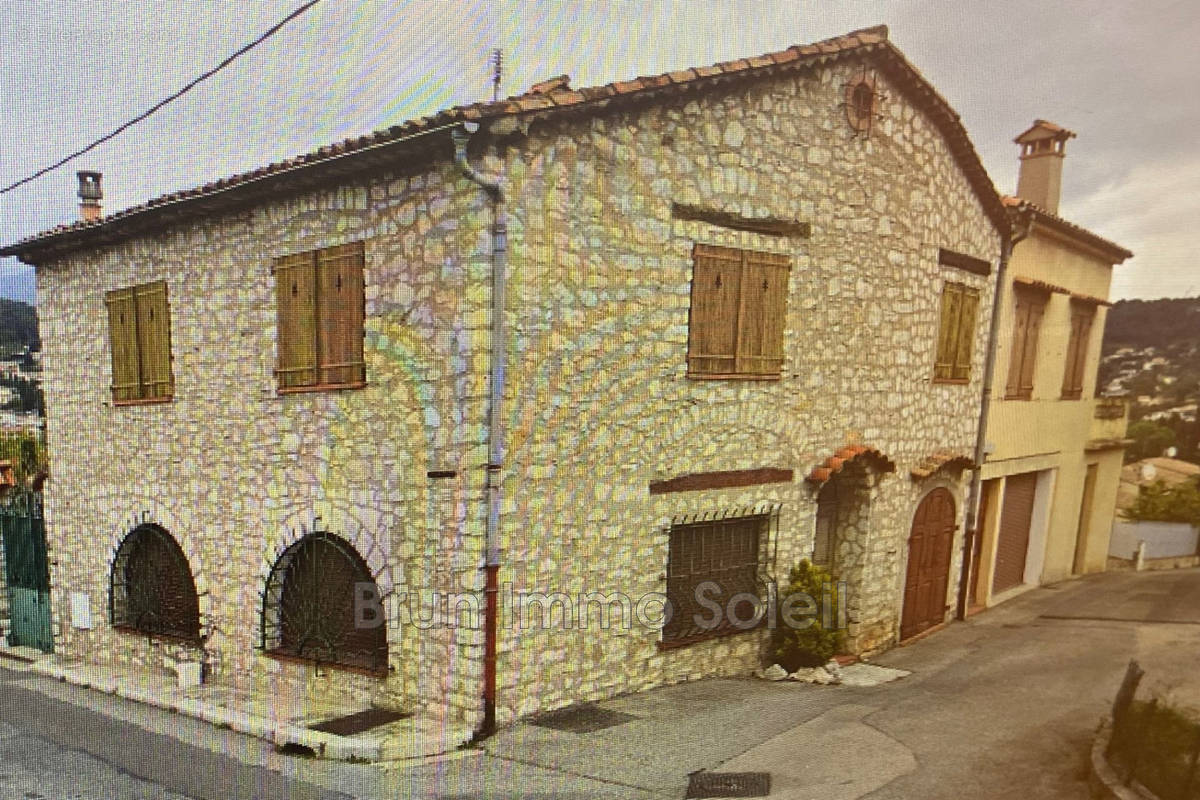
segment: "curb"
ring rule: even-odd
[[[1089,782],[1090,796],[1096,800],[1160,800],[1157,796],[1135,781],[1132,785],[1126,786],[1106,758],[1105,754],[1111,735],[1111,720],[1105,716],[1093,740],[1090,756]]]
[[[219,728],[224,728],[269,742],[280,748],[289,746],[303,748],[319,759],[371,763],[433,756],[452,751],[461,744],[452,735],[431,749],[418,747],[411,742],[393,743],[383,739],[358,740],[312,730],[292,723],[280,722],[188,698],[166,700],[147,690],[120,685],[115,679],[90,679],[77,674],[70,668],[54,664],[48,657],[28,664],[28,671],[55,680],[116,696],[126,700],[194,718]]]

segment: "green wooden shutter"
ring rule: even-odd
[[[976,323],[979,300],[979,294],[977,290],[961,286],[961,304],[956,333],[957,345],[955,349],[952,377],[957,380],[965,380],[969,378],[976,327]]]
[[[276,372],[280,389],[317,384],[316,279],[315,252],[308,252],[283,257],[277,260],[275,266],[277,307],[277,350],[278,364]]]
[[[960,316],[962,296],[961,286],[953,283],[946,283],[943,288],[941,299],[940,318],[935,365],[935,379],[949,380],[953,377],[958,336],[957,330]]]
[[[160,281],[133,288],[137,317],[137,340],[143,398],[165,398],[173,395],[173,386],[171,364],[169,311],[166,281]]]
[[[693,251],[694,261],[689,332],[688,368],[691,373],[709,375],[727,375],[736,373],[736,357],[738,350],[738,312],[742,274],[742,253],[734,249],[710,245],[696,244]]]
[[[137,318],[135,298],[133,289],[121,289],[105,293],[105,300],[109,316],[110,345],[112,361],[112,381],[111,388],[114,401],[119,402],[140,399],[142,394],[138,356]]]
[[[317,346],[319,373],[317,383],[335,385],[359,383],[365,381],[365,367],[363,357],[364,293],[364,253],[362,241],[325,249],[317,252],[317,286],[318,328]]]

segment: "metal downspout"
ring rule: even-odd
[[[996,345],[999,334],[1000,316],[1007,270],[1013,247],[1029,235],[1032,225],[1032,217],[1026,217],[1022,228],[1002,237],[1001,257],[998,267],[984,370],[979,422],[973,459],[972,477],[966,507],[962,559],[956,614],[957,620],[965,620],[969,603],[968,595],[975,548],[981,536],[977,529],[982,479],[982,468],[986,453],[986,440],[995,370]]]
[[[455,163],[464,176],[481,187],[492,200],[494,216],[492,231],[492,282],[489,403],[487,421],[488,462],[486,466],[487,509],[485,535],[484,665],[482,694],[483,716],[475,735],[476,740],[489,736],[495,731],[497,629],[498,625],[498,573],[500,562],[498,536],[500,513],[503,455],[502,407],[506,368],[505,294],[507,259],[507,227],[503,192],[498,179],[487,178],[471,167],[467,160],[467,142],[477,127],[464,125],[451,130],[455,153]]]

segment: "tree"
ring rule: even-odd
[[[1127,436],[1135,441],[1127,448],[1125,457],[1127,462],[1137,461],[1146,458],[1162,456],[1167,448],[1175,444],[1176,440],[1175,431],[1164,425],[1148,420],[1142,420],[1131,423],[1128,427]]]
[[[1200,526],[1200,483],[1193,481],[1182,483],[1169,488],[1160,480],[1151,485],[1141,487],[1134,503],[1124,511],[1124,516],[1132,520],[1170,522],[1180,522]]]

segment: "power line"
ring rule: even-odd
[[[272,36],[291,21],[307,11],[322,0],[309,0],[289,14],[254,40],[233,53],[211,69],[205,72],[174,93],[157,103],[141,114],[129,120],[107,134],[54,163],[1,189],[0,194],[7,193],[56,169],[112,139],[134,125],[144,120],[171,102],[185,94],[197,85],[211,77],[228,66],[234,61]]]

